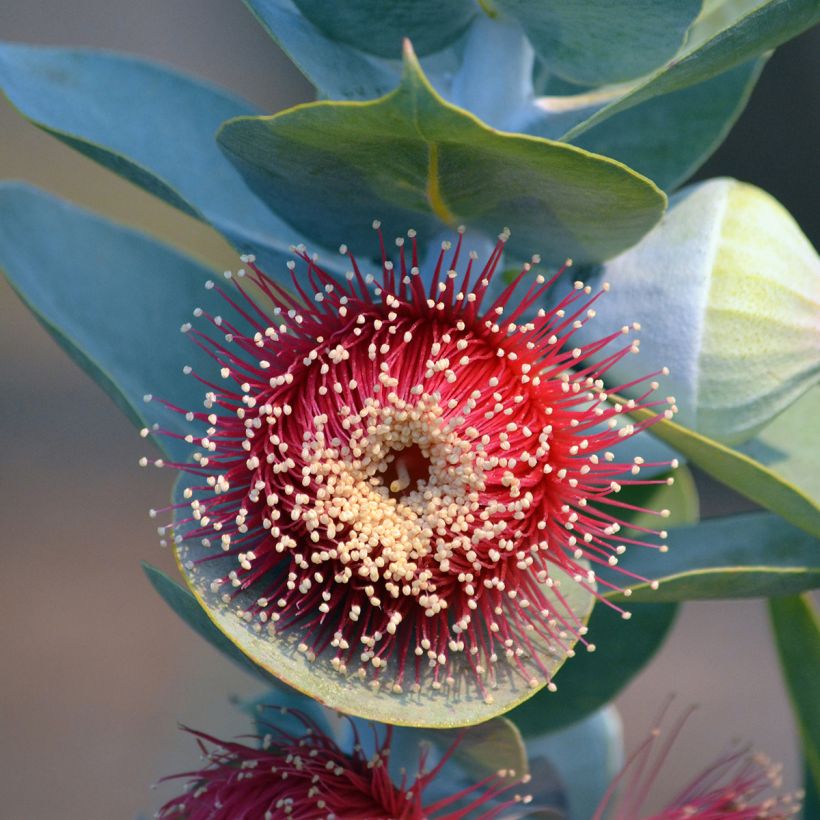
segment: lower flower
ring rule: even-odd
[[[503,770],[481,777],[463,789],[426,799],[428,788],[441,775],[469,730],[465,730],[428,771],[424,771],[429,749],[421,748],[418,761],[418,774],[411,782],[405,770],[397,783],[390,775],[389,762],[395,728],[372,725],[372,740],[360,737],[355,721],[348,721],[353,733],[352,750],[346,751],[316,722],[299,710],[281,710],[302,724],[302,734],[290,733],[272,724],[262,724],[268,733],[258,739],[258,746],[220,740],[192,730],[208,763],[203,769],[166,779],[186,778],[188,782],[185,794],[164,804],[158,816],[167,820],[219,820],[291,818],[349,818],[353,820],[419,820],[426,818],[449,820],[466,817],[488,820],[508,811],[517,805],[530,803],[530,797],[514,791],[530,779],[525,773]],[[365,754],[364,745],[372,745],[373,753]]]
[[[780,767],[749,747],[727,753],[716,759],[699,774],[661,811],[650,814],[642,813],[652,785],[692,709],[679,718],[666,739],[661,740],[661,730],[657,726],[632,755],[618,777],[613,782],[591,820],[684,820],[695,817],[704,820],[779,820],[796,815],[800,810],[800,794],[778,794],[777,789],[781,787]]]

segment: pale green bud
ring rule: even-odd
[[[820,259],[792,217],[773,197],[753,186],[730,179],[716,179],[687,188],[675,197],[669,213],[638,245],[605,264],[601,278],[611,283],[611,292],[596,304],[598,318],[583,331],[597,334],[611,326],[641,322],[641,355],[627,357],[610,371],[610,377],[625,383],[644,373],[666,366],[672,370],[662,389],[675,396],[680,411],[676,421],[727,444],[747,440],[818,380],[820,369]]]

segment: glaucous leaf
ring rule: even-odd
[[[820,504],[804,490],[772,469],[742,453],[667,419],[662,419],[652,425],[653,434],[680,452],[692,463],[753,501],[774,512],[791,523],[820,538]],[[809,430],[791,428],[787,452],[795,451],[805,446],[816,433]],[[630,414],[639,421],[653,416],[650,410],[636,410]],[[780,442],[785,447],[785,435]]]
[[[0,182],[0,267],[30,310],[63,349],[112,397],[129,418],[140,427],[156,424],[181,436],[188,432],[184,417],[157,401],[145,402],[144,397],[150,393],[183,407],[198,407],[202,400],[202,385],[183,373],[184,365],[211,367],[211,359],[179,331],[196,306],[225,314],[224,303],[204,287],[212,272],[201,263],[138,232],[109,221],[20,182]],[[156,442],[168,456],[185,461],[191,449],[182,438],[159,437]]]
[[[0,46],[0,86],[11,101],[31,122],[85,155],[183,211],[212,225],[242,252],[257,254],[260,264],[273,276],[285,276],[290,247],[302,238],[256,198],[213,140],[216,130],[226,118],[257,113],[251,105],[225,92],[168,68],[138,58],[90,50],[4,44]]]
[[[798,596],[775,598],[769,602],[770,615],[783,672],[792,703],[801,737],[808,778],[812,781],[807,790],[814,801],[820,788],[820,700],[817,696],[817,683],[820,678],[820,619],[810,594]],[[814,815],[804,814],[807,819]]]
[[[573,139],[571,144],[617,159],[648,177],[667,192],[674,190],[697,170],[720,145],[745,107],[766,62],[766,56],[749,61],[699,83],[655,97],[615,115]],[[552,138],[561,139],[563,133]],[[540,133],[529,129],[530,133]]]
[[[647,371],[667,366],[671,372],[663,387],[675,396],[679,411],[677,422],[723,443],[747,440],[817,381],[820,370],[820,259],[791,216],[776,200],[756,187],[729,179],[716,179],[687,188],[674,198],[671,209],[658,226],[632,249],[607,263],[597,277],[612,282],[611,292],[596,305],[595,334],[637,321],[642,328],[640,357],[627,356],[610,370],[611,378],[627,384]],[[579,333],[582,340],[593,331],[584,326]]]
[[[622,91],[617,97],[570,130],[563,138],[571,140],[609,118],[654,97],[673,92],[704,81],[760,55],[791,39],[820,21],[820,8],[815,0],[768,0],[752,5],[745,3],[727,3],[722,10],[729,14],[706,15],[697,21],[683,47],[662,67]]]
[[[411,3],[385,3],[380,0],[336,0],[332,4],[322,0],[292,0],[302,14],[332,41],[345,43],[363,52],[397,60],[401,53],[403,38],[410,38],[418,55],[423,56],[443,49],[460,36],[480,10],[475,4],[466,0],[415,0]]]
[[[756,437],[737,448],[740,452],[777,473],[812,499],[816,504],[820,504],[820,471],[817,464],[817,458],[820,451],[820,386],[814,386],[758,433]]]
[[[492,0],[489,7],[518,20],[541,58],[550,70],[561,77],[580,84],[597,85],[632,79],[650,71],[673,56],[682,44],[688,29],[700,10],[700,0],[587,0],[569,3],[558,0]]]
[[[566,820],[587,820],[593,816],[611,781],[623,767],[624,759],[622,722],[615,707],[607,706],[582,720],[557,731],[536,736],[531,734],[527,736],[527,750],[534,779],[538,770],[539,761],[544,760],[556,770],[562,781],[566,798]]]
[[[398,84],[400,73],[398,67],[376,57],[362,53],[348,45],[329,39],[301,13],[291,0],[244,0],[246,5],[276,43],[283,49],[322,96],[333,99],[370,99],[384,95]]]
[[[576,656],[561,669],[555,680],[558,688],[555,693],[541,692],[506,714],[515,722],[527,739],[533,735],[554,731],[582,719],[611,701],[648,662],[661,647],[676,617],[678,605],[674,603],[629,603],[630,620],[624,620],[620,611],[603,604],[596,605],[589,622],[587,639],[596,647],[593,653],[578,649]]]
[[[820,587],[820,543],[816,537],[786,522],[778,516],[763,511],[703,521],[697,525],[670,529],[668,539],[669,553],[663,554],[634,548],[621,557],[619,567],[660,583],[656,591],[646,582],[635,582],[629,586],[630,598],[613,591],[606,596],[622,603],[636,601],[655,602],[777,596]],[[614,581],[620,580],[613,571],[605,576]]]
[[[244,669],[260,678],[270,685],[280,686],[279,680],[254,663],[217,629],[204,610],[188,590],[167,576],[164,572],[144,561],[141,566],[147,578],[157,592],[169,606],[184,622],[225,656]],[[285,687],[276,690],[280,693],[285,692]],[[279,700],[279,705],[289,705]]]
[[[649,181],[619,164],[563,144],[495,132],[465,112],[446,103],[430,86],[408,44],[405,53],[405,72],[399,89],[374,103],[316,103],[295,108],[272,117],[244,117],[228,121],[219,132],[219,141],[254,190],[273,210],[286,211],[288,220],[306,234],[329,244],[346,243],[356,249],[367,231],[366,249],[372,247],[368,229],[374,216],[381,219],[389,237],[414,227],[427,239],[445,226],[463,223],[493,234],[508,224],[516,228],[507,247],[528,257],[534,250],[553,263],[571,255],[578,263],[605,259],[632,245],[657,222],[665,206],[665,196]]]
[[[444,96],[452,104],[473,114],[488,125],[501,130],[516,131],[517,112],[529,105],[533,96],[533,68],[535,57],[531,44],[515,20],[492,18],[482,14],[472,22],[466,36],[458,67]],[[440,92],[439,84],[433,83]]]

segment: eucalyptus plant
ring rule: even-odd
[[[818,444],[820,260],[791,215],[765,191],[731,178],[684,184],[718,146],[740,114],[772,49],[820,21],[817,0],[438,0],[387,4],[373,0],[245,0],[248,8],[315,87],[317,101],[270,115],[223,90],[141,58],[94,50],[0,45],[0,88],[35,126],[223,235],[237,250],[237,270],[221,273],[157,240],[19,182],[0,182],[0,264],[17,293],[60,346],[105,390],[157,449],[141,463],[179,472],[170,504],[155,514],[162,539],[173,544],[183,584],[146,565],[156,591],[196,632],[269,686],[259,748],[221,744],[186,798],[163,807],[163,816],[220,816],[264,810],[234,771],[284,765],[306,743],[365,803],[334,802],[297,766],[287,787],[270,784],[265,811],[372,812],[377,792],[386,816],[601,816],[622,760],[618,724],[608,703],[659,649],[682,600],[770,597],[774,630],[801,731],[810,801],[820,782],[820,712],[810,690],[820,670],[820,634],[807,592],[820,586]],[[690,464],[758,504],[757,512],[701,522]],[[729,806],[695,788],[691,806]],[[235,808],[211,815],[216,791]],[[756,769],[740,792],[769,783]],[[392,742],[403,762],[386,770]],[[528,764],[538,786],[525,796]],[[795,803],[774,805],[786,817]]]

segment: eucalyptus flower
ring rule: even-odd
[[[618,463],[610,449],[650,424],[629,422],[627,413],[649,407],[671,417],[674,400],[653,398],[658,372],[608,391],[603,380],[609,366],[639,351],[629,326],[595,342],[575,347],[572,334],[593,320],[599,296],[580,282],[550,311],[537,307],[552,283],[526,266],[498,297],[488,297],[508,235],[503,233],[485,264],[463,253],[461,233],[454,248],[443,242],[432,276],[421,274],[414,234],[409,247],[399,238],[395,262],[384,251],[380,274],[365,273],[345,247],[351,271],[340,282],[301,249],[304,271],[293,277],[294,297],[265,276],[251,257],[227,287],[207,282],[225,300],[226,316],[193,310],[198,323],[181,326],[214,360],[213,372],[189,372],[204,385],[203,408],[177,408],[191,427],[184,439],[196,448],[189,463],[156,462],[187,473],[173,523],[174,544],[192,590],[237,644],[272,674],[338,708],[368,715],[370,693],[385,693],[391,719],[403,723],[408,702],[415,704],[414,720],[424,723],[426,702],[468,698],[485,702],[484,718],[546,685],[553,690],[552,672],[586,640],[585,604],[599,597],[596,567],[615,567],[629,546],[662,548],[662,529],[625,533],[622,514],[634,507],[617,496],[623,487],[665,484],[670,480],[642,477],[643,459]],[[617,341],[618,349],[600,364],[584,363],[592,354]],[[640,398],[622,402],[612,396],[638,384]],[[522,300],[509,301],[523,281],[531,280]],[[402,710],[389,696],[408,695]],[[600,579],[601,589],[616,589],[613,581]]]
[[[265,707],[256,720],[260,734],[244,741],[222,741],[198,731],[187,730],[195,737],[206,762],[201,768],[163,779],[185,781],[185,792],[163,804],[157,816],[166,820],[271,820],[275,818],[359,820],[449,820],[524,817],[533,798],[528,791],[529,772],[510,769],[485,770],[473,760],[480,755],[504,759],[506,749],[497,746],[515,736],[515,730],[504,720],[493,721],[493,732],[466,729],[447,739],[428,737],[420,742],[414,737],[397,737],[403,730],[339,718],[331,728],[326,714],[313,717],[297,709]],[[406,766],[393,764],[394,755],[399,755]]]

